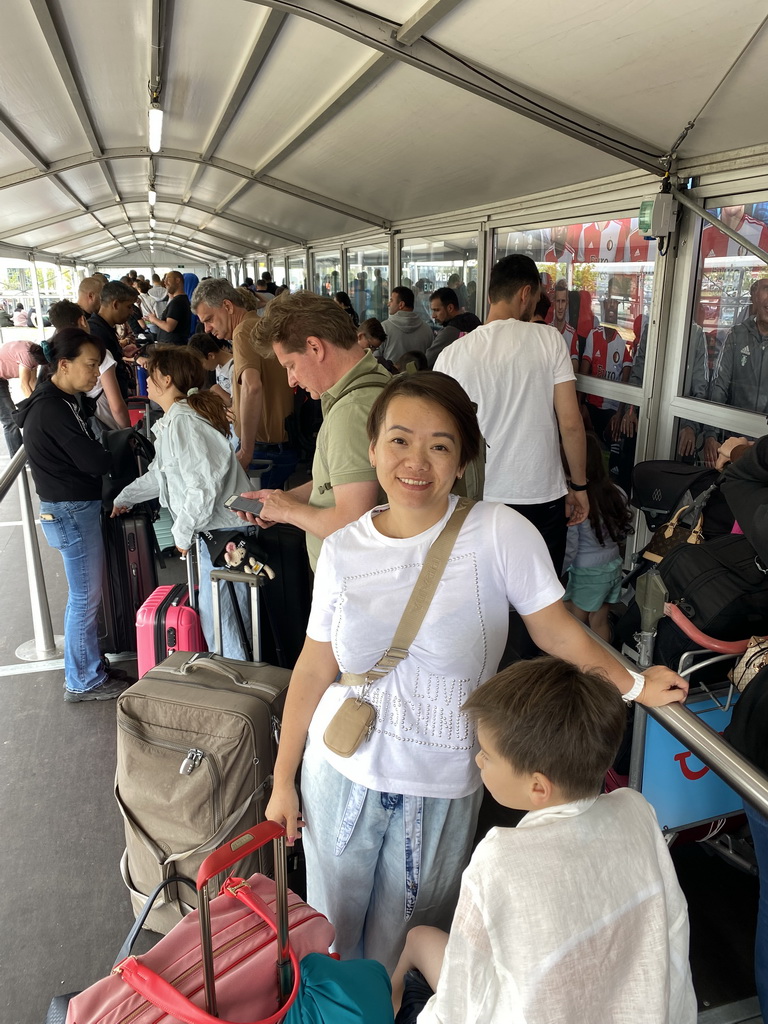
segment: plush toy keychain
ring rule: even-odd
[[[261,548],[249,537],[243,536],[237,543],[233,540],[229,541],[225,546],[223,553],[224,564],[228,568],[254,575],[265,574],[269,580],[275,579],[275,572],[264,561],[265,555]]]

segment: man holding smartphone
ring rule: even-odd
[[[255,332],[256,343],[263,351],[271,349],[286,372],[290,387],[301,386],[315,398],[321,398],[324,419],[318,435],[311,482],[289,491],[263,489],[243,495],[264,503],[259,517],[243,512],[242,517],[267,529],[277,523],[292,524],[305,532],[310,565],[314,569],[324,538],[357,518],[377,504],[379,487],[374,469],[370,465],[366,424],[369,410],[391,376],[369,352],[359,348],[355,327],[344,309],[331,300],[303,290],[271,303]]]

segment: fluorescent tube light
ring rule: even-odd
[[[148,138],[149,148],[152,153],[156,153],[160,151],[161,147],[163,118],[163,112],[158,103],[152,103],[149,108],[148,115]]]

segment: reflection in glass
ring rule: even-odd
[[[306,288],[306,263],[305,256],[303,253],[295,256],[289,256],[288,265],[289,278],[288,283],[291,292],[295,292]]]
[[[656,241],[641,234],[636,217],[517,231],[498,231],[495,236],[494,261],[513,253],[526,253],[538,263],[543,289],[552,303],[545,320],[562,334],[576,370],[581,375],[641,385],[645,349],[638,358],[638,346],[645,337],[652,296]],[[636,444],[637,410],[632,406],[596,395],[583,397],[585,425],[595,431],[609,454],[612,478],[627,489]],[[632,377],[637,362],[640,370]]]
[[[430,295],[440,287],[449,287],[455,291],[462,310],[477,314],[477,296],[478,244],[476,235],[445,235],[439,240],[422,238],[403,240],[401,252],[401,284],[411,288],[414,292],[416,302],[414,309],[427,323],[431,322]]]
[[[386,318],[389,295],[389,248],[375,246],[357,250],[347,249],[347,293],[361,323],[372,316],[381,321]]]
[[[714,225],[705,225],[702,231],[694,308],[687,353],[683,395],[764,414],[768,409],[768,267],[744,247]],[[762,249],[768,250],[768,207],[763,203],[710,209],[722,222]],[[678,438],[678,451],[681,456],[713,467],[723,434],[712,425],[681,420]]]
[[[341,259],[340,252],[332,252],[328,253],[318,253],[313,256],[313,285],[312,290],[317,294],[330,298],[337,292],[342,289],[341,280]]]

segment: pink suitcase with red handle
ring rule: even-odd
[[[140,678],[162,661],[176,651],[199,653],[206,652],[208,648],[203,634],[198,612],[191,602],[198,595],[194,583],[193,557],[190,551],[187,557],[188,583],[170,586],[166,585],[157,587],[138,609],[136,623],[138,674]]]
[[[287,889],[285,831],[279,824],[265,821],[220,847],[201,864],[197,880],[199,910],[188,915],[149,952],[138,957],[128,955],[114,966],[112,974],[70,1000],[66,1024],[117,1024],[130,1019],[131,1024],[225,1024],[230,1021],[273,1024],[282,1019],[299,991],[299,961],[311,951],[327,954],[336,934],[328,920]],[[208,900],[208,880],[273,840],[276,881],[255,874],[248,880],[228,878],[216,899]]]

